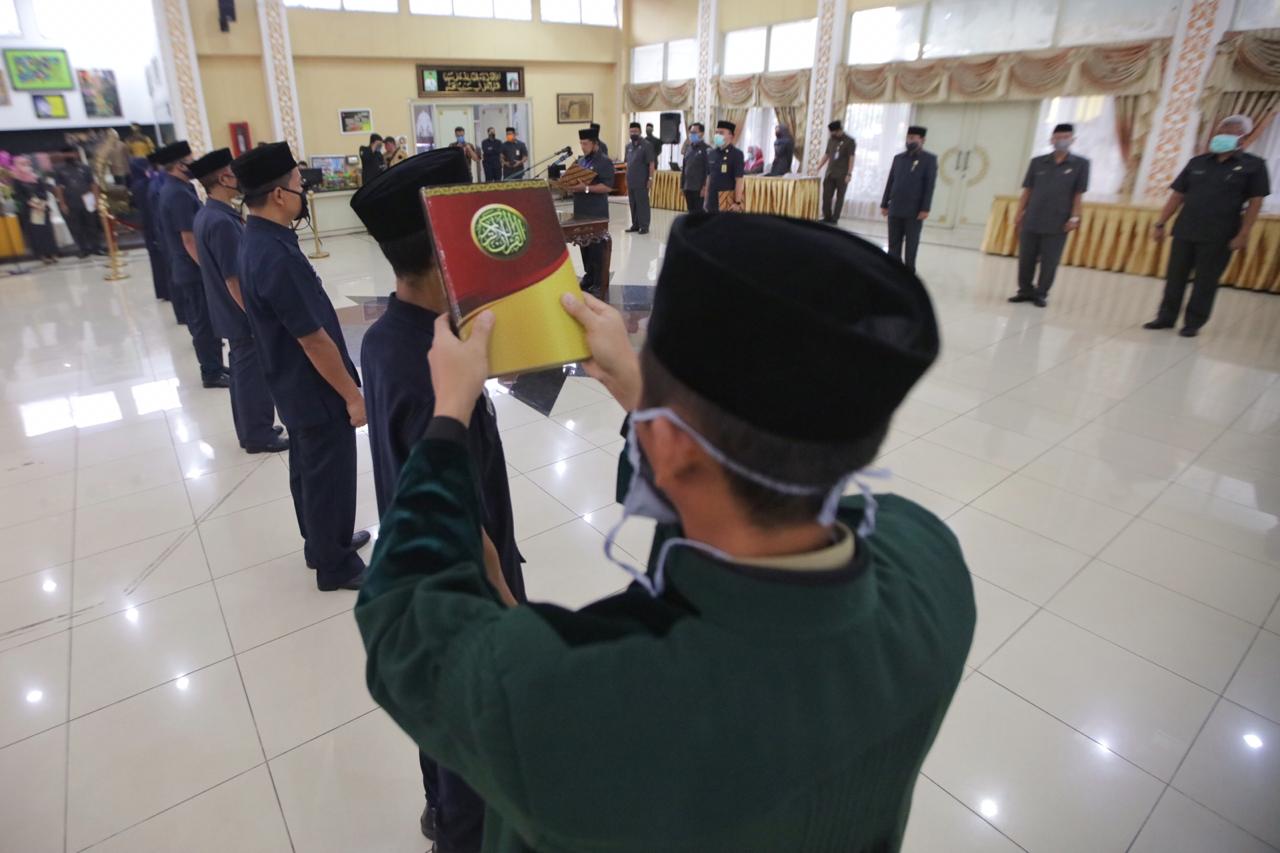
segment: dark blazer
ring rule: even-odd
[[[891,217],[916,217],[919,213],[930,211],[937,177],[937,156],[922,149],[913,154],[904,151],[894,157],[882,201],[881,208],[887,208]]]

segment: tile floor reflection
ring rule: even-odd
[[[1222,291],[1213,321],[1196,341],[1140,330],[1157,303],[1159,281],[1065,267],[1047,310],[1008,305],[1016,261],[927,243],[920,258],[943,328],[943,358],[899,412],[880,461],[893,475],[877,485],[920,502],[950,522],[967,551],[978,600],[978,628],[966,678],[919,780],[905,846],[911,851],[1263,851],[1280,849],[1280,296]],[[144,255],[133,255],[127,280],[112,284],[88,261],[0,279],[0,523],[7,544],[0,566],[0,849],[7,851],[421,851],[419,777],[412,745],[367,697],[350,593],[317,593],[304,566],[289,497],[286,459],[243,455],[233,435],[225,392],[202,390],[188,338],[151,294]],[[491,384],[509,462],[516,521],[531,597],[576,606],[620,589],[628,579],[602,559],[603,537],[621,513],[612,499],[622,411],[597,384],[571,367]],[[389,268],[367,236],[329,239],[330,258],[316,262],[354,350],[393,286]],[[651,236],[625,235],[622,210],[615,211],[612,302],[623,310],[636,344],[643,340],[669,214],[657,210]],[[367,436],[359,436],[360,524],[375,526]],[[618,545],[637,562],[645,558],[652,529],[637,521],[623,529]]]

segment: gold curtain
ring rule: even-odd
[[[1198,150],[1202,151],[1207,150],[1208,140],[1213,134],[1221,120],[1231,115],[1246,115],[1254,121],[1254,131],[1242,141],[1245,147],[1260,137],[1271,123],[1280,107],[1280,89],[1271,91],[1227,91],[1219,94],[1214,104],[1202,111]]]
[[[735,107],[746,108],[756,104],[758,75],[749,75],[744,77],[721,77],[716,80],[717,105],[721,107]]]
[[[624,99],[629,112],[644,112],[657,110],[670,111],[682,111],[692,107],[694,90],[694,80],[669,83],[630,84],[624,87]]]
[[[749,110],[748,108],[733,108],[719,107],[719,113],[721,118],[733,123],[739,132],[743,129]]]
[[[806,69],[793,72],[761,75],[758,79],[756,106],[773,107],[799,105],[807,102],[810,74]]]
[[[1220,119],[1233,114],[1246,114],[1254,120],[1255,130],[1245,145],[1262,134],[1278,107],[1275,96],[1280,90],[1280,28],[1230,33],[1219,43],[1200,102],[1201,121],[1197,138],[1202,151]]]
[[[1119,193],[1122,198],[1131,198],[1140,168],[1147,137],[1151,131],[1156,102],[1155,93],[1119,95],[1112,98],[1115,117],[1115,130],[1124,167],[1124,173]]]

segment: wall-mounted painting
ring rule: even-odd
[[[372,133],[371,109],[347,109],[340,111],[341,134],[367,134]]]
[[[74,82],[66,51],[61,49],[34,49],[21,48],[3,50],[5,63],[13,89],[20,91],[62,91],[75,89]]]
[[[32,99],[36,117],[40,119],[65,119],[69,117],[68,109],[65,96],[56,94],[33,94]]]
[[[589,93],[565,94],[557,94],[557,123],[562,124],[589,123],[593,120],[593,94]]]
[[[106,69],[77,69],[77,76],[87,118],[104,118],[121,117],[123,113],[114,71]]]
[[[6,77],[3,73],[0,73],[0,106],[7,106],[11,104],[11,100]]]

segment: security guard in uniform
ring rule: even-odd
[[[594,184],[577,186],[573,192],[573,212],[575,218],[596,219],[609,217],[609,207],[608,198],[614,185],[614,167],[612,162],[597,151],[598,136],[595,130],[588,128],[579,131],[580,146],[584,156],[577,161],[579,165],[596,173]],[[589,291],[601,286],[608,287],[609,271],[605,266],[605,245],[601,242],[579,247],[585,272],[580,287]]]
[[[184,306],[185,319],[199,363],[202,381],[205,388],[229,388],[228,372],[223,361],[222,341],[213,331],[204,290],[194,233],[194,219],[202,204],[191,181],[192,152],[187,140],[181,140],[157,151],[157,162],[166,172],[159,194],[159,229],[169,264],[171,293],[179,293]]]
[[[744,187],[745,159],[742,151],[734,146],[736,124],[722,119],[717,124],[717,131],[713,139],[715,145],[707,154],[706,212],[720,212],[720,192],[733,192],[733,205],[728,210],[742,211],[744,201]]]
[[[1168,220],[1182,208],[1173,230],[1164,295],[1155,320],[1144,324],[1144,329],[1172,329],[1179,317],[1189,278],[1194,270],[1194,286],[1184,314],[1184,325],[1179,335],[1194,338],[1210,317],[1220,280],[1234,251],[1246,250],[1252,229],[1260,213],[1263,199],[1270,194],[1269,177],[1265,159],[1241,151],[1241,142],[1253,132],[1253,120],[1247,116],[1239,115],[1223,119],[1211,140],[1209,153],[1192,158],[1170,187],[1172,191],[1153,230],[1153,239],[1163,242]]]
[[[1047,300],[1068,235],[1079,227],[1083,194],[1088,190],[1090,164],[1088,159],[1069,153],[1074,137],[1074,125],[1065,123],[1056,125],[1051,137],[1053,153],[1031,159],[1025,178],[1016,217],[1020,243],[1019,254],[1018,293],[1008,300],[1013,303],[1031,302],[1038,307],[1046,307]],[[1040,264],[1039,287],[1032,287],[1038,260]]]
[[[626,176],[632,224],[626,231],[648,234],[651,217],[649,191],[656,169],[656,157],[652,144],[640,135],[640,123],[632,122],[629,129],[629,142],[625,150]]]
[[[823,221],[833,224],[837,223],[843,210],[844,199],[852,174],[853,165],[856,154],[856,141],[844,133],[841,121],[833,121],[827,126],[830,136],[827,148],[818,166],[819,172],[827,165],[827,171],[822,184],[822,215]]]
[[[233,157],[228,147],[209,152],[191,165],[191,175],[204,186],[208,200],[195,217],[194,229],[206,300],[214,332],[229,342],[230,397],[233,420],[241,447],[250,453],[281,452],[289,449],[288,439],[280,437],[274,424],[275,410],[245,313],[240,284],[238,257],[243,227],[241,216],[231,205],[239,195],[239,188],[230,167]]]
[[[893,158],[882,201],[881,215],[888,218],[889,255],[905,260],[906,266],[914,272],[918,248],[924,222],[929,217],[938,169],[936,156],[922,148],[928,130],[920,126],[910,126],[906,136],[906,150]],[[905,240],[905,259],[902,253]]]
[[[276,142],[253,149],[231,163],[249,212],[238,257],[241,290],[249,323],[272,397],[289,432],[290,486],[308,567],[316,570],[316,584],[321,591],[359,588],[365,564],[356,551],[370,540],[368,531],[353,532],[356,504],[356,462],[355,429],[367,423],[356,369],[350,358],[337,315],[317,275],[299,245],[295,227],[308,216],[307,201],[297,163],[286,142]]]

